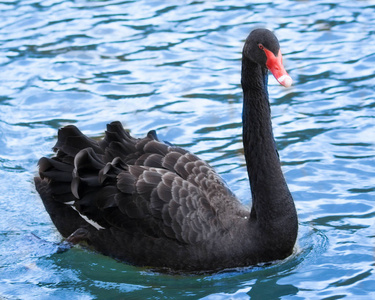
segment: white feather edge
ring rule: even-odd
[[[67,202],[64,204],[70,205],[71,208],[78,212],[79,215],[88,223],[98,230],[100,230],[105,229],[105,228],[101,226],[97,223],[94,221],[90,219],[86,216],[82,214],[73,206],[74,202],[75,201],[69,201],[71,202]]]

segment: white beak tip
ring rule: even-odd
[[[283,75],[276,80],[282,85],[288,88],[289,87],[291,86],[293,82],[292,78],[288,75]]]

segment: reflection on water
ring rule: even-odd
[[[57,299],[70,297],[79,299],[114,298],[125,295],[143,298],[178,298],[185,296],[208,299],[243,298],[261,299],[288,298],[342,298],[375,297],[374,279],[374,140],[374,109],[375,40],[374,36],[375,8],[373,1],[272,1],[181,1],[174,5],[161,1],[0,1],[0,66],[1,70],[0,115],[0,208],[0,298]],[[249,189],[242,151],[241,128],[242,98],[240,84],[240,61],[242,44],[249,31],[256,27],[267,27],[275,31],[281,43],[285,65],[296,84],[289,89],[280,88],[273,78],[269,78],[274,132],[287,181],[296,201],[301,226],[296,254],[284,261],[268,265],[210,275],[188,276],[161,274],[151,270],[132,267],[82,248],[57,253],[60,240],[31,183],[39,157],[51,154],[58,127],[74,123],[88,135],[96,137],[102,136],[106,123],[118,119],[138,137],[155,128],[161,139],[186,147],[212,163],[243,202],[250,204]]]

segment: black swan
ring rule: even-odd
[[[158,140],[155,131],[150,131],[145,138],[133,138],[118,121],[107,125],[104,139],[97,141],[86,137],[74,126],[66,126],[58,131],[58,140],[54,148],[56,155],[51,158],[41,158],[39,162],[39,177],[35,177],[35,185],[52,220],[60,233],[72,244],[85,242],[99,252],[137,266],[146,266],[174,271],[211,271],[252,265],[286,258],[293,252],[298,230],[298,221],[294,203],[282,172],[272,130],[267,88],[267,75],[269,69],[281,85],[288,87],[293,82],[284,68],[278,40],[273,33],[265,29],[256,29],[249,34],[244,45],[242,58],[243,118],[243,143],[252,196],[252,209],[243,206],[215,171],[205,162],[186,150]]]

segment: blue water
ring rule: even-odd
[[[0,299],[180,299],[186,297],[193,299],[375,299],[375,88],[375,0],[308,1],[278,0],[272,1],[150,1],[98,1],[88,0],[66,1],[0,0]],[[286,260],[268,265],[229,271],[210,275],[189,276],[161,274],[150,269],[133,267],[79,247],[57,254],[57,245],[61,240],[34,189],[32,179],[37,171],[37,161],[42,156],[51,155],[58,127],[73,123],[93,138],[102,136],[106,123],[118,119],[138,137],[155,128],[160,137],[195,152],[215,167],[242,201],[250,205],[250,195],[241,141],[242,95],[240,85],[240,61],[243,42],[250,30],[256,27],[268,27],[279,37],[286,67],[295,84],[287,90],[270,77],[269,90],[272,108],[274,132],[287,181],[295,199],[300,225],[298,244],[294,254]]]

